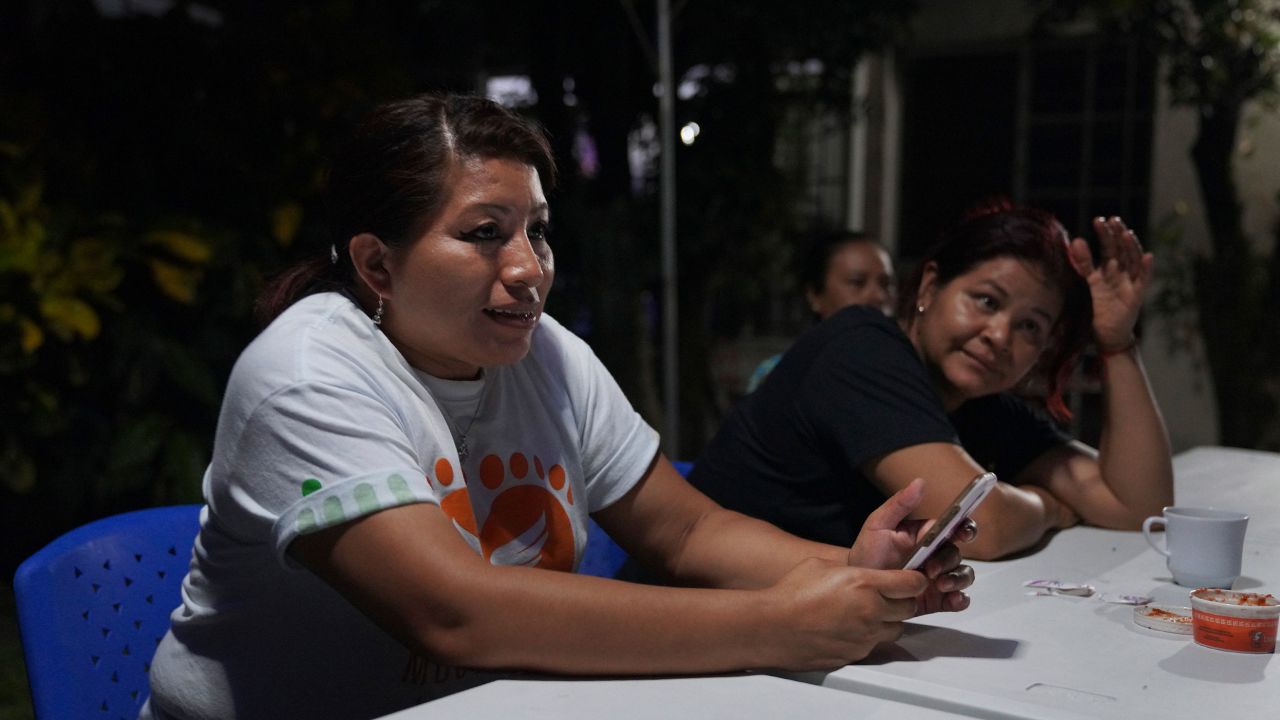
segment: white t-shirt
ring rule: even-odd
[[[488,368],[478,382],[434,379],[412,368],[372,321],[345,295],[324,292],[296,302],[247,347],[234,368],[223,403],[212,460],[204,478],[205,507],[191,567],[170,630],[158,648],[151,671],[152,694],[142,718],[369,718],[491,680],[494,674],[438,665],[415,655],[355,609],[338,592],[287,557],[287,547],[297,536],[397,506],[426,501],[440,506],[469,545],[495,564],[523,564],[573,572],[586,542],[588,514],[614,503],[637,483],[657,452],[658,436],[635,411],[587,345],[545,314],[534,334],[530,353],[514,365]],[[468,459],[461,463],[442,405],[469,446]],[[369,561],[395,564],[394,555]]]

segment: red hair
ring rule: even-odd
[[[1041,355],[1037,367],[1045,382],[1045,405],[1050,414],[1059,421],[1070,420],[1071,414],[1063,399],[1063,391],[1091,337],[1092,305],[1087,283],[1076,271],[1069,257],[1069,234],[1053,214],[1040,209],[1015,205],[1005,198],[995,198],[968,209],[957,224],[942,233],[939,240],[919,263],[900,298],[900,315],[910,326],[914,321],[920,283],[925,267],[931,264],[936,268],[938,285],[944,285],[985,261],[1009,256],[1039,268],[1048,283],[1060,291],[1063,298],[1062,310],[1051,332],[1051,342]]]

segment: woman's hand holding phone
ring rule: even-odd
[[[925,534],[920,538],[914,551],[903,567],[909,570],[921,568],[929,557],[935,553],[942,543],[950,540],[954,532],[996,485],[997,479],[994,473],[988,472],[975,477],[959,494]]]
[[[899,568],[919,549],[918,540],[927,521],[909,518],[923,499],[924,481],[918,478],[890,498],[868,517],[848,554],[848,562],[851,566],[886,569]],[[962,516],[935,546],[934,554],[919,568],[931,581],[926,591],[917,598],[917,614],[939,611],[959,611],[968,606],[968,598],[962,591],[971,585],[974,578],[972,568],[960,564],[960,553],[948,539],[966,542],[974,536],[976,528]]]

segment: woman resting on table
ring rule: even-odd
[[[893,315],[895,294],[893,264],[884,248],[865,233],[845,230],[816,236],[804,257],[800,280],[806,300],[813,315],[819,321],[850,305],[859,304],[877,307],[887,315]],[[747,393],[753,392],[782,358],[781,352],[762,361],[752,373],[745,388]]]
[[[1165,428],[1147,383],[1133,332],[1154,261],[1119,218],[1094,220],[1101,256],[1097,265],[1085,239],[1072,239],[1049,213],[997,203],[972,212],[940,240],[905,287],[898,321],[863,306],[842,310],[801,337],[757,391],[741,400],[694,467],[690,482],[725,507],[767,520],[794,534],[832,544],[850,543],[870,510],[920,476],[928,482],[918,516],[935,517],[969,480],[986,468],[1002,481],[972,516],[984,530],[965,550],[965,556],[990,560],[1034,545],[1050,530],[1084,522],[1110,528],[1138,529],[1144,519],[1172,503],[1172,466]],[[1104,416],[1098,451],[1068,437],[1014,392],[1042,377],[1049,410],[1061,419],[1067,415],[1060,393],[1085,343],[1094,341],[1101,361]]]
[[[950,544],[920,572],[899,570],[923,524],[904,520],[920,501],[923,482],[912,484],[873,514],[852,545],[834,546],[802,540],[757,520],[724,510],[690,487],[658,451],[658,440],[586,345],[541,311],[554,277],[544,185],[554,182],[553,161],[542,133],[493,102],[477,98],[423,96],[381,106],[360,128],[336,160],[330,179],[336,242],[322,256],[287,273],[264,295],[263,311],[274,320],[240,357],[229,381],[204,490],[207,505],[182,600],[151,667],[151,693],[143,718],[369,718],[489,680],[500,670],[595,675],[701,673],[750,668],[827,668],[860,659],[878,642],[897,638],[904,620],[920,612],[964,609],[972,573]],[[585,545],[589,514],[626,549],[692,587],[655,587],[573,574]]]

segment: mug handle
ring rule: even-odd
[[[1151,535],[1152,526],[1157,524],[1167,527],[1166,520],[1163,516],[1152,516],[1145,519],[1142,526],[1142,531],[1146,540],[1151,547],[1161,554],[1167,557],[1169,556],[1168,550],[1158,545]]]

